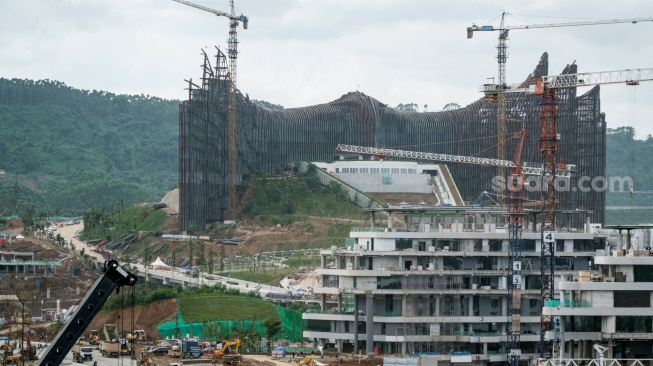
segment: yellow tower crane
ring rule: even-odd
[[[173,0],[173,1],[212,13],[218,16],[223,16],[230,19],[230,26],[228,42],[228,56],[230,61],[229,68],[229,77],[231,84],[229,94],[228,120],[229,124],[228,129],[228,183],[229,205],[228,215],[232,216],[236,201],[236,191],[235,187],[236,183],[237,167],[237,112],[236,108],[237,78],[237,57],[238,53],[237,48],[238,43],[237,36],[237,27],[241,21],[244,29],[248,29],[248,17],[243,15],[236,16],[234,9],[234,1],[230,0],[230,13],[223,12],[200,5],[184,0]]]

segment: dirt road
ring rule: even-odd
[[[57,229],[56,233],[60,235],[70,243],[71,243],[75,246],[76,252],[83,248],[87,248],[86,244],[75,237],[77,233],[83,230],[83,221],[80,220],[79,224],[70,225],[61,227]],[[90,250],[86,250],[84,254],[88,254],[91,257],[96,258],[101,257],[101,254]]]

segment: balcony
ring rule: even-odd
[[[545,307],[554,307],[577,308],[588,308],[592,307],[592,306],[591,302],[587,301],[579,301],[565,300],[561,302],[560,300],[550,300],[545,302]]]

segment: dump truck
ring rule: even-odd
[[[76,362],[93,361],[92,347],[88,346],[86,346],[74,345],[72,351],[73,358]]]
[[[104,342],[101,347],[101,354],[105,357],[118,357],[122,355],[130,355],[130,351],[129,347],[125,344],[117,343],[112,343]]]

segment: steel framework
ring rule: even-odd
[[[259,173],[274,173],[297,161],[329,161],[333,159],[334,147],[339,143],[364,146],[385,146],[455,155],[478,156],[480,151],[487,151],[483,156],[494,157],[496,139],[483,137],[497,136],[496,105],[480,99],[463,108],[440,112],[407,112],[399,111],[365,94],[353,91],[332,102],[308,107],[285,109],[271,109],[257,105],[241,94],[237,95],[237,117],[239,124],[237,135],[238,154],[236,181],[238,186],[244,176]],[[218,51],[213,68],[205,55],[202,81],[199,85],[189,82],[189,98],[180,104],[180,230],[203,229],[212,222],[223,220],[229,205],[228,182],[229,88],[227,56]],[[605,192],[600,190],[574,190],[578,177],[605,177],[605,117],[600,111],[600,87],[596,87],[577,97],[575,89],[557,90],[558,130],[564,138],[558,144],[558,156],[565,161],[577,164],[578,172],[569,182],[568,190],[557,194],[559,209],[584,209],[593,211],[593,222],[603,222]],[[529,136],[539,136],[539,126],[541,97],[518,93],[506,95],[507,131],[513,133],[525,128]],[[474,200],[481,191],[498,191],[492,182],[497,173],[496,168],[452,163],[450,170],[464,198]],[[530,138],[525,143],[522,161],[541,162],[538,139]],[[544,53],[535,70],[523,80],[548,75],[548,55]],[[526,199],[540,200],[539,192],[527,192]],[[577,65],[568,65],[562,73],[577,73]],[[516,142],[508,140],[505,147],[509,151],[514,151]]]

